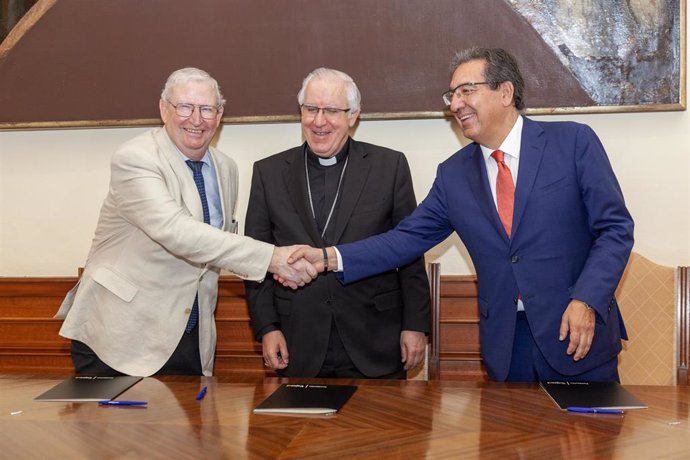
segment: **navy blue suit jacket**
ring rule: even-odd
[[[529,324],[536,342],[550,365],[563,375],[577,375],[615,357],[621,348],[620,338],[628,339],[614,294],[633,245],[633,221],[624,203],[623,196],[600,140],[588,126],[571,122],[537,122],[524,118],[511,239],[507,235],[500,221],[491,193],[481,149],[477,143],[469,144],[441,164],[430,193],[412,214],[391,231],[357,242],[337,246],[343,261],[342,281],[348,283],[409,262],[456,231],[469,252],[476,270],[479,288],[480,334],[482,356],[489,374],[495,380],[504,381],[509,370],[516,317],[516,298],[521,294]],[[566,352],[568,340],[558,341],[561,316],[572,298],[588,303],[597,311],[595,334],[589,354],[577,363]]]

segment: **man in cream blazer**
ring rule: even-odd
[[[237,191],[237,168],[233,160],[210,146],[222,116],[224,101],[216,81],[205,72],[192,67],[175,71],[167,80],[159,105],[164,126],[144,133],[122,145],[112,157],[110,191],[103,204],[91,249],[80,281],[68,294],[56,316],[65,319],[59,334],[72,340],[72,357],[77,373],[148,376],[154,374],[212,374],[216,341],[216,331],[214,319],[219,271],[225,269],[245,279],[262,281],[267,272],[288,272],[294,287],[302,285],[317,274],[305,261],[299,268],[285,264],[289,250],[236,235],[235,206]],[[200,162],[208,208],[203,210],[201,196],[188,161]],[[210,223],[204,222],[204,211]]]

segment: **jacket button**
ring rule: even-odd
[[[512,256],[511,258],[511,262],[514,263],[520,262],[519,261],[519,257],[517,256]]]
[[[186,313],[184,314],[190,314],[192,310],[191,308],[186,308],[184,312]]]

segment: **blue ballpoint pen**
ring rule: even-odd
[[[195,399],[198,401],[202,400],[205,396],[207,391],[207,387],[205,385],[199,392],[196,397]]]
[[[103,400],[99,401],[99,405],[108,406],[145,406],[148,404],[147,401],[120,400],[119,400]]]
[[[584,413],[590,413],[611,414],[624,414],[624,410],[618,409],[597,408],[585,407],[574,407],[570,406],[572,407],[567,407],[567,411],[571,412]]]

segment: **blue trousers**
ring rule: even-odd
[[[537,382],[541,380],[578,381],[614,381],[619,382],[619,377],[617,369],[617,356],[601,365],[580,374],[569,376],[559,373],[548,364],[535,342],[528,323],[525,312],[517,312],[517,319],[509,374],[506,381],[513,382]],[[559,331],[554,331],[555,335]]]

